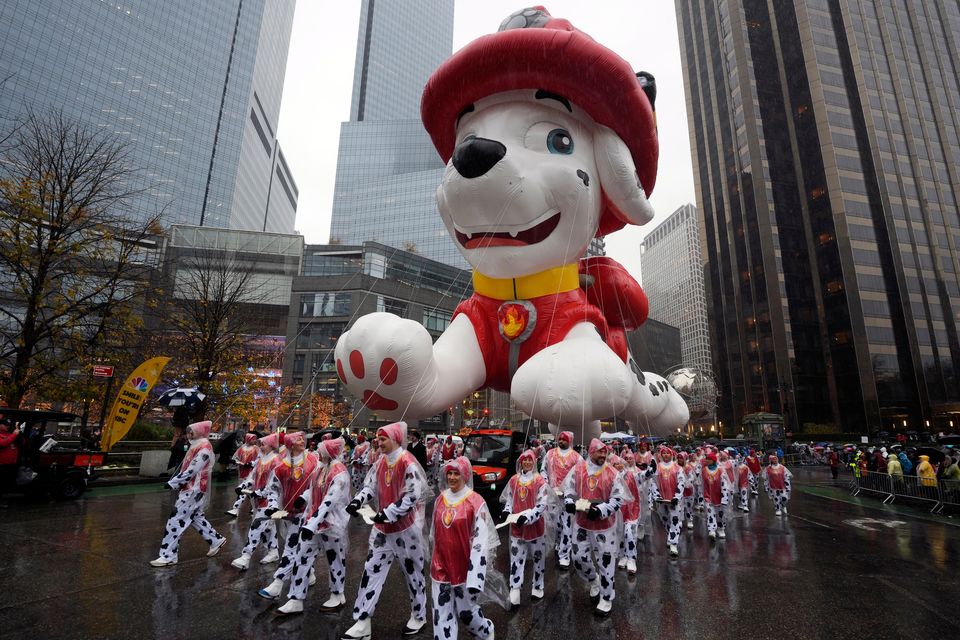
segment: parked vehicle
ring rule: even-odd
[[[54,436],[64,423],[79,422],[79,417],[74,414],[54,411],[33,411],[18,409],[0,408],[0,419],[8,421],[20,430],[18,470],[16,484],[8,490],[31,495],[49,493],[58,499],[66,500],[75,499],[84,493],[90,481],[96,477],[96,469],[104,464],[108,454],[98,450],[63,447],[56,442]]]
[[[474,482],[473,489],[485,499],[492,512],[497,513],[500,509],[499,497],[508,480],[516,473],[517,460],[525,445],[526,438],[523,432],[500,429],[475,429],[464,437],[464,454],[473,464]]]

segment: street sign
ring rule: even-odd
[[[112,378],[114,373],[114,367],[105,365],[93,365],[93,376],[96,377]]]

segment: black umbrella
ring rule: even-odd
[[[710,437],[705,440],[706,443],[716,445],[719,443],[719,439],[716,437]]]
[[[929,456],[930,463],[940,463],[945,459],[946,455],[945,451],[939,448],[931,447],[921,447],[916,450],[917,456],[924,455]]]
[[[202,403],[206,396],[195,387],[185,388],[178,387],[168,390],[159,396],[158,401],[160,405],[172,408],[183,407],[191,409]]]

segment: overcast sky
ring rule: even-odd
[[[309,244],[328,241],[340,127],[349,116],[354,57],[357,42],[360,0],[321,1],[300,0],[297,4],[290,47],[278,137],[299,188],[297,228]],[[660,145],[659,173],[652,201],[657,213],[653,221],[644,227],[631,227],[607,236],[607,254],[623,263],[636,277],[640,277],[639,244],[643,236],[683,204],[695,202],[677,28],[673,3],[668,0],[606,0],[597,3],[580,0],[554,0],[543,3],[554,17],[565,18],[628,61],[637,70],[647,70],[656,77],[658,89],[656,107]],[[526,6],[521,0],[456,0],[453,50],[457,50],[479,36],[495,31],[505,17]]]

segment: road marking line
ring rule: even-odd
[[[808,522],[824,528],[831,529],[834,527],[812,520],[790,513],[787,518],[794,519],[798,519],[802,521]]]

